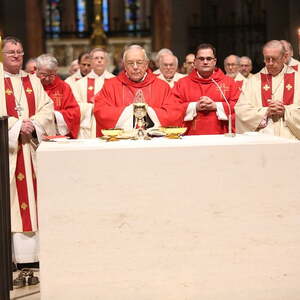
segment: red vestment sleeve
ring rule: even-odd
[[[80,108],[75,98],[69,85],[65,83],[64,82],[63,99],[62,104],[60,109],[57,110],[62,114],[67,125],[69,130],[69,134],[71,138],[77,138],[79,130],[80,122]]]

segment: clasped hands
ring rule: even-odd
[[[35,129],[35,128],[31,120],[29,119],[25,119],[23,120],[22,121],[22,126],[21,124],[20,134],[24,136],[28,136],[32,134],[32,133]]]
[[[282,101],[270,100],[268,100],[269,105],[268,108],[267,113],[267,117],[271,117],[271,118],[275,117],[276,118],[280,118],[284,116],[285,109],[284,105]]]
[[[206,96],[201,96],[199,100],[196,105],[196,111],[215,111],[216,109],[216,104],[210,97]]]

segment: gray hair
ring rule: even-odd
[[[7,36],[9,37],[4,38],[2,42],[2,48],[4,48],[7,43],[9,43],[16,44],[14,45],[20,44],[23,49],[23,46],[21,40],[13,36]]]
[[[58,62],[56,58],[53,55],[49,54],[43,54],[36,58],[37,69],[44,68],[46,68],[50,70],[57,70],[58,68]]]
[[[236,61],[236,64],[240,65],[240,57],[236,55],[232,54],[228,56],[224,59],[224,63],[226,63],[227,59],[230,57],[234,57]]]
[[[163,58],[168,57],[166,56],[171,56],[173,59],[175,63],[176,69],[178,66],[178,59],[175,55],[171,54],[164,53],[164,54],[160,56],[158,63],[159,63],[159,67],[161,65]]]
[[[248,60],[251,65],[252,65],[252,61],[250,57],[246,56],[242,56],[241,58],[240,56],[240,62],[243,58],[244,59]]]
[[[149,61],[148,55],[147,54],[145,50],[142,46],[136,44],[128,46],[124,52],[123,57],[123,62],[125,62],[126,57],[129,51],[134,50],[134,49],[137,50],[141,50],[143,52],[145,60],[148,61]]]
[[[284,49],[288,52],[289,51],[293,57],[293,48],[291,44],[291,43],[286,40],[280,40],[280,41],[283,45]]]
[[[269,41],[265,44],[264,45],[262,48],[263,51],[266,48],[273,48],[280,49],[281,54],[284,55],[286,51],[284,46],[282,42],[278,40],[273,40]]]
[[[95,52],[103,52],[106,59],[108,58],[108,52],[103,48],[97,47],[99,48],[95,48],[90,51],[90,53],[89,53],[91,57],[92,57]]]

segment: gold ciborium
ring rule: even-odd
[[[147,137],[146,130],[147,122],[146,124],[145,118],[147,114],[147,110],[146,103],[142,102],[135,102],[137,103],[133,103],[133,114],[135,118],[135,138],[140,139],[144,139]]]

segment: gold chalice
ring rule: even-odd
[[[167,138],[172,139],[180,139],[182,135],[186,132],[187,128],[183,127],[160,127],[160,130],[165,133]]]
[[[111,141],[115,141],[119,140],[119,136],[125,131],[121,128],[113,128],[109,129],[103,129],[101,130],[102,134],[103,134],[102,139],[104,139],[109,142]]]

